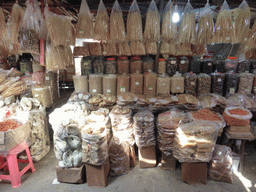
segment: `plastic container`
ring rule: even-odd
[[[207,74],[203,73],[200,73],[198,76],[198,81],[197,92],[197,96],[201,96],[199,95],[206,93],[210,93],[211,89],[211,76]]]
[[[33,71],[32,67],[32,63],[31,59],[22,59],[20,62],[20,71],[24,73],[29,72],[27,73],[32,73]]]
[[[191,60],[190,67],[190,71],[196,74],[199,74],[201,70],[201,64],[202,62],[200,56],[193,56],[193,59]]]
[[[171,78],[171,93],[184,93],[184,77],[181,76],[181,73],[180,75],[177,71],[176,74],[172,77]]]
[[[215,94],[223,95],[224,82],[225,76],[223,73],[215,72],[216,73],[211,73],[211,75],[212,83],[211,81],[212,87],[212,93],[217,93]]]
[[[88,79],[87,75],[74,75],[73,78],[74,88],[76,92],[88,92]]]
[[[159,58],[158,65],[158,74],[161,74],[166,73],[166,60],[163,58]]]
[[[90,74],[89,77],[89,93],[93,96],[100,94],[104,93],[103,92],[102,87],[102,75],[98,74]]]
[[[130,63],[128,59],[128,57],[119,57],[119,59],[117,61],[117,73],[120,74],[129,74],[129,67]]]
[[[105,72],[105,61],[103,57],[96,57],[93,62],[93,70],[95,74],[104,74]]]
[[[226,73],[225,76],[225,84],[224,88],[225,92],[225,96],[235,94],[237,90],[238,82],[238,78],[236,73],[228,72],[230,73]]]
[[[145,59],[143,59],[143,73],[149,72],[149,70],[153,71],[154,69],[154,61],[151,57],[147,56],[149,57],[145,57]]]
[[[194,96],[196,96],[197,82],[197,75],[195,73],[191,72],[187,73],[185,73],[184,76],[184,89],[186,94],[190,94]]]
[[[213,66],[215,67],[213,67],[216,72],[217,69],[217,72],[224,73],[225,73],[225,60],[223,56],[221,55],[217,55],[214,60],[213,62]]]
[[[130,92],[136,94],[142,95],[143,93],[143,75],[138,73],[133,73],[135,74],[131,74],[131,83]]]
[[[91,61],[90,57],[83,57],[81,61],[81,75],[87,75],[92,74],[93,70],[92,65],[92,59]]]
[[[213,72],[213,60],[212,55],[208,55],[204,56],[204,58],[202,64],[202,70],[200,70],[204,73],[205,73],[209,74]]]
[[[231,72],[236,73],[237,69],[238,61],[236,57],[228,57],[225,62],[225,71],[227,72]]]
[[[131,74],[136,73],[142,73],[142,59],[141,61],[140,57],[132,57],[130,63],[130,72]]]
[[[241,73],[245,73],[243,72],[249,73],[251,68],[251,63],[249,61],[245,60],[246,61],[240,61],[238,67],[238,71],[236,72]]]
[[[175,57],[170,57],[172,58],[168,58],[166,62],[166,72],[167,72],[169,76],[173,76],[176,72],[178,67],[177,60]]]
[[[117,72],[117,70],[116,67],[117,69],[116,62],[115,58],[107,58],[107,61],[105,62],[106,74],[116,74]]]
[[[117,76],[113,74],[109,74],[111,75],[104,75],[103,78],[103,93],[104,95],[109,94],[116,96],[117,80]]]
[[[186,57],[181,57],[180,60],[178,68],[179,68],[179,72],[183,74],[189,72],[189,59]]]
[[[117,78],[117,95],[121,93],[125,93],[130,92],[130,76],[128,75],[118,75]]]

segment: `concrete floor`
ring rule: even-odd
[[[181,181],[181,172],[179,167],[174,171],[163,170],[159,167],[147,169],[139,169],[138,165],[134,168],[126,175],[109,179],[109,185],[105,188],[90,188],[86,183],[77,185],[60,183],[61,184],[53,184],[54,179],[56,178],[55,167],[58,163],[54,155],[53,149],[43,160],[34,164],[36,169],[34,173],[29,172],[22,177],[22,183],[20,187],[16,189],[12,188],[10,183],[5,181],[0,181],[0,192],[6,192],[11,191],[16,192],[44,192],[48,191],[50,192],[54,191],[58,192],[81,191],[93,191],[95,192],[100,191],[118,191],[141,192],[171,191],[176,192],[190,191],[203,192],[205,191],[210,192],[222,192],[226,191],[231,192],[256,191],[256,141],[247,143],[246,150],[244,177],[240,180],[238,176],[233,175],[233,184],[208,180],[207,185],[201,184],[189,185]]]

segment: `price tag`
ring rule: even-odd
[[[185,64],[185,60],[183,60],[182,59],[181,64]]]
[[[37,97],[40,95],[38,94],[33,95],[36,97]]]
[[[175,101],[178,101],[178,98],[175,96],[171,96],[171,99]]]
[[[139,82],[135,82],[135,85],[139,85],[140,83]]]
[[[92,92],[94,92],[94,93],[98,91],[95,89],[93,89]]]
[[[195,85],[195,82],[193,81],[192,80],[191,85]]]
[[[109,89],[107,89],[107,93],[111,93],[111,90]]]
[[[220,78],[217,79],[218,82],[222,82],[222,79]]]
[[[176,64],[176,61],[171,61],[171,64]]]
[[[228,93],[233,94],[235,93],[235,88],[230,88],[230,92]]]
[[[125,92],[126,91],[125,87],[121,87],[120,90],[120,92]]]
[[[180,90],[180,87],[175,88],[179,90]]]
[[[165,86],[166,84],[167,83],[162,83],[162,86]]]
[[[230,37],[226,37],[226,39],[227,41],[231,39]]]
[[[50,78],[49,77],[45,77],[45,80],[49,80]]]
[[[79,33],[82,34],[85,32],[83,30],[79,30]]]
[[[208,66],[212,66],[212,63],[208,63]]]
[[[153,89],[153,87],[147,87],[149,88],[147,89],[152,91]]]

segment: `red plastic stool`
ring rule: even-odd
[[[0,163],[0,169],[5,168],[7,165],[9,170],[9,175],[0,175],[0,179],[3,180],[10,180],[13,188],[18,188],[21,184],[21,176],[31,168],[32,172],[36,171],[35,170],[31,156],[28,146],[25,142],[10,150],[7,155],[0,155],[0,161],[4,159],[2,158],[5,157],[6,158],[6,162],[2,163],[2,166]],[[25,150],[28,158],[28,160],[25,160],[17,159],[17,154]],[[19,171],[19,168],[18,163],[28,163],[28,165],[21,171]]]

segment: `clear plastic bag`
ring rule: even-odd
[[[49,9],[48,5],[46,5],[44,13],[46,19],[46,23],[48,31],[48,33],[54,46],[58,46],[60,45],[67,46],[74,45],[75,43],[75,30],[70,18],[62,15],[58,15],[49,11]]]
[[[228,101],[229,101],[231,106],[242,106],[247,109],[252,109],[256,108],[256,104],[254,99],[248,95],[237,93],[235,94],[234,94],[228,97]]]
[[[256,48],[256,21],[255,21],[253,26],[249,32],[247,41],[245,47],[245,51],[248,51]]]
[[[247,39],[248,34],[250,27],[251,14],[250,13],[250,8],[247,2],[244,0],[236,10],[234,14],[234,22],[235,38],[237,43],[242,43],[246,41]]]
[[[212,109],[216,107],[226,108],[226,107],[230,105],[230,103],[225,97],[221,96],[218,94],[211,93],[207,93],[207,94],[200,95],[199,98],[201,107],[204,108]]]
[[[157,87],[156,94],[159,95],[170,95],[171,79],[169,76],[170,75],[163,74],[162,75],[158,75],[157,80]]]
[[[87,0],[82,0],[81,3],[80,10],[78,15],[78,19],[76,27],[76,38],[94,39],[95,34],[94,36],[93,19],[93,15],[90,11],[89,7],[86,1]]]
[[[238,83],[238,78],[236,73],[229,72],[231,73],[226,73],[225,76],[225,86],[224,91],[225,89],[225,94],[226,96],[230,95],[235,94],[237,89]]]
[[[215,72],[216,73],[211,73],[212,83],[211,82],[212,89],[212,93],[217,93],[215,94],[223,95],[224,81],[225,75],[223,73]]]
[[[171,76],[171,93],[184,93],[184,77],[180,76],[182,75],[177,72],[176,75],[175,74],[172,78]]]
[[[2,10],[2,8],[0,8],[0,29],[1,27],[0,36],[0,57],[4,58],[8,56],[9,52],[8,43],[9,40],[8,35],[7,23],[6,25],[4,14]]]
[[[133,116],[134,124],[133,123],[135,138],[135,140],[138,147],[141,148],[147,147],[154,146],[156,145],[155,130],[154,132],[155,127],[154,120],[154,116],[152,112],[145,110],[144,111],[140,111]]]
[[[249,125],[250,121],[250,120],[252,117],[252,113],[248,110],[242,107],[226,107],[224,111],[223,116],[228,126],[242,126]]]
[[[184,76],[184,80],[185,92],[186,94],[190,94],[194,96],[196,96],[197,82],[197,75],[191,72],[189,73],[185,73]]]
[[[200,103],[198,99],[194,96],[189,94],[180,94],[176,97],[178,97],[178,104],[176,106],[179,110],[190,111],[192,111],[200,109]]]
[[[162,113],[158,115],[157,120],[157,140],[158,146],[161,151],[168,151],[173,149],[173,143],[176,131],[180,122],[186,119],[186,113],[173,109],[173,110]]]
[[[97,122],[93,123],[90,123],[84,126],[81,131],[82,143],[83,161],[90,164],[97,165],[101,165],[108,157],[107,133],[107,129],[105,124],[102,122]]]
[[[191,123],[186,123],[180,124],[176,132],[175,138],[173,146],[173,156],[181,162],[209,162],[212,158],[212,153],[214,149],[219,129],[218,125],[212,122],[189,122]]]
[[[113,137],[110,142],[109,147],[110,166],[110,175],[113,176],[119,176],[125,174],[127,174],[130,170],[130,150],[129,146],[126,142],[121,140],[116,137]]]
[[[185,8],[184,13],[181,24],[178,38],[178,42],[181,43],[186,43],[195,44],[196,42],[196,29],[195,14],[192,6],[190,3],[190,1],[188,1]]]
[[[252,90],[254,75],[249,73],[243,73],[239,74],[239,80],[238,89],[238,93],[245,94],[251,94]]]
[[[214,24],[213,20],[212,11],[208,2],[207,3],[203,9],[202,11],[202,15],[200,15],[199,23],[198,27],[197,42],[199,44],[211,44],[213,43],[214,29]]]
[[[231,12],[229,8],[229,6],[226,0],[225,0],[222,6],[215,25],[215,42],[218,43],[234,43],[235,41],[235,35],[232,18]]]
[[[99,5],[96,18],[94,30],[95,32],[95,39],[98,40],[103,41],[107,41],[109,38],[109,17],[105,6],[102,0],[101,0],[99,4]]]
[[[206,93],[210,93],[211,89],[211,77],[208,75],[204,73],[202,73],[198,75],[198,83],[197,92],[197,96],[201,96],[199,95]]]
[[[226,182],[231,183],[232,183],[232,151],[230,147],[223,145],[216,145],[214,150],[212,159],[209,164],[209,179],[213,180]]]
[[[127,18],[127,36],[130,41],[130,46],[131,54],[134,55],[144,55],[146,54],[145,50],[145,46],[143,42],[143,36],[142,29],[143,31],[141,15],[138,4],[136,0],[134,0],[129,10],[129,12]]]
[[[21,51],[25,53],[39,54],[40,52],[40,21],[42,20],[42,16],[40,10],[35,9],[40,7],[35,6],[33,1],[27,1],[23,19],[19,33],[19,40],[21,47]]]

